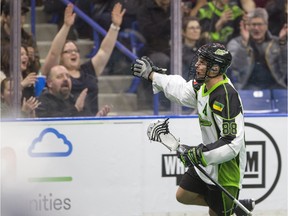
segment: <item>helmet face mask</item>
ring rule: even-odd
[[[232,58],[231,53],[226,49],[224,45],[217,43],[211,43],[209,44],[203,45],[203,46],[199,48],[196,54],[192,60],[190,66],[190,74],[192,75],[192,79],[196,81],[197,83],[202,84],[209,79],[215,78],[216,77],[222,74],[226,73],[227,68],[230,66]],[[200,77],[196,71],[196,70],[199,65],[198,62],[206,62],[206,70],[205,75],[204,75]]]

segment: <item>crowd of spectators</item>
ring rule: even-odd
[[[42,66],[40,71],[47,76],[58,65],[63,65],[69,73],[68,79],[72,81],[69,95],[74,97],[73,101],[74,109],[78,96],[84,98],[85,109],[78,110],[77,115],[86,116],[105,115],[109,114],[109,107],[98,108],[98,77],[105,72],[105,69],[116,63],[125,62],[126,66],[131,64],[131,60],[127,59],[119,60],[119,52],[114,48],[117,39],[122,41],[131,50],[130,44],[121,37],[121,33],[132,29],[142,36],[145,40],[141,49],[137,50],[137,56],[147,55],[158,67],[167,68],[167,73],[170,74],[171,36],[171,0],[137,0],[133,1],[121,0],[77,0],[71,1],[107,31],[107,35],[102,37],[100,47],[96,54],[84,64],[80,64],[80,55],[76,40],[86,38],[93,40],[93,29],[73,13],[73,4],[66,6],[58,1],[38,0],[36,4],[43,5],[46,13],[57,15],[57,22],[59,30],[53,41],[49,52]],[[219,42],[228,46],[233,58],[228,74],[237,89],[250,89],[254,90],[279,88],[287,89],[287,1],[281,0],[182,0],[181,6],[182,18],[182,34],[183,38],[182,57],[183,77],[187,80],[191,79],[189,69],[190,64],[196,50],[202,45],[209,42]],[[29,1],[23,1],[21,9],[21,69],[22,105],[32,98],[37,106],[43,107],[34,94],[34,86],[40,70],[40,58],[36,42],[30,34],[24,30],[25,16],[29,10]],[[9,59],[10,27],[9,4],[1,0],[1,81],[6,78],[10,79],[13,75],[9,68]],[[141,108],[152,108],[152,84],[142,79],[137,92]],[[171,105],[159,96],[164,109],[169,109]],[[49,82],[53,83],[53,76],[49,76]],[[127,68],[121,73],[127,75]],[[2,81],[1,83],[1,100],[2,98]],[[116,65],[118,70],[122,68]]]
[[[43,75],[47,75],[53,66],[60,64],[66,67],[69,72],[72,85],[71,93],[76,97],[77,97],[81,94],[83,90],[87,88],[87,97],[85,101],[85,106],[90,110],[89,115],[86,111],[87,115],[94,116],[99,112],[98,105],[98,78],[102,73],[108,62],[114,48],[125,11],[120,3],[116,3],[113,8],[112,13],[111,11],[112,22],[108,31],[101,44],[99,49],[95,55],[85,63],[81,64],[80,61],[80,53],[76,43],[72,41],[66,40],[71,27],[74,23],[76,15],[73,11],[73,5],[70,4],[66,7],[64,15],[64,23],[52,42],[50,49],[45,59],[45,61],[41,69]],[[100,113],[107,109],[106,106],[100,109]],[[107,115],[107,111],[103,112]]]
[[[240,22],[241,30],[241,34],[229,41],[228,46],[227,46],[233,57],[231,66],[232,72],[232,78],[234,78],[234,85],[239,89],[250,89],[254,90],[287,88],[287,24],[284,25],[278,36],[272,35],[268,30],[268,12],[263,8],[256,8],[256,9],[248,13],[246,22],[242,21]]]
[[[11,23],[10,6],[8,2],[2,0],[1,3],[1,73],[1,116],[4,117],[14,114],[13,112],[18,109],[13,107],[12,98],[14,94],[12,90],[13,82],[12,83],[13,77],[17,77],[17,79],[19,75],[21,80],[20,85],[21,93],[20,91],[21,99],[20,104],[21,104],[19,116],[26,117],[35,117],[35,108],[41,103],[36,99],[34,91],[34,86],[39,72],[40,64],[40,57],[39,57],[37,44],[30,33],[26,32],[23,26],[26,21],[26,16],[30,9],[26,4],[22,3],[21,8],[21,46],[19,51],[20,53],[20,60],[19,65],[20,71],[12,71],[10,65],[10,44],[12,35]]]

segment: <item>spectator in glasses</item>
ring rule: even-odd
[[[88,113],[92,116],[99,111],[98,106],[98,78],[102,73],[108,62],[114,49],[122,21],[125,11],[120,3],[114,5],[112,13],[112,23],[105,37],[102,42],[98,51],[90,60],[83,64],[80,63],[80,55],[79,50],[75,42],[71,41],[66,41],[67,36],[71,27],[74,23],[76,14],[73,11],[73,4],[68,4],[65,10],[64,23],[62,27],[53,40],[52,44],[41,70],[43,75],[47,75],[51,68],[59,63],[67,68],[71,77],[72,85],[71,93],[77,98],[84,89],[88,89],[85,101],[85,107],[90,109]]]
[[[199,19],[196,17],[189,16],[183,18],[182,25],[183,46],[182,47],[182,62],[183,60],[182,67],[182,75],[185,80],[189,81],[190,75],[191,75],[189,71],[190,69],[191,60],[195,55],[198,49],[199,48],[207,42],[206,39],[201,36],[201,28]]]
[[[249,13],[248,13],[246,22],[242,21],[240,26],[241,30],[241,35],[231,40],[227,46],[233,57],[231,66],[232,72],[231,76],[236,88],[241,89],[254,89],[252,90],[263,89],[287,88],[287,30],[288,32],[287,24],[284,24],[278,36],[273,36],[268,29],[268,12],[263,8],[257,8]]]

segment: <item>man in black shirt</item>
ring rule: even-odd
[[[43,92],[39,97],[39,101],[41,101],[41,105],[36,109],[36,117],[67,117],[84,116],[88,110],[84,108],[84,103],[87,93],[87,88],[83,90],[76,100],[71,93],[71,85],[72,87],[70,75],[68,71],[65,67],[60,65],[56,65],[48,72],[46,80],[47,80],[47,91]]]

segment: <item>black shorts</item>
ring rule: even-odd
[[[219,216],[229,216],[233,213],[234,205],[233,201],[224,193],[214,185],[210,185],[204,182],[198,175],[195,170],[193,166],[192,165],[185,173],[183,177],[180,182],[179,186],[184,189],[191,192],[197,193],[204,196],[204,198],[209,207],[210,208]],[[239,194],[239,189],[236,187],[224,187],[227,191],[237,199]]]

